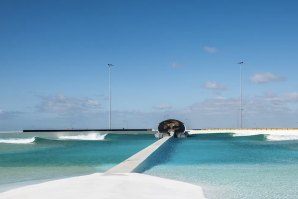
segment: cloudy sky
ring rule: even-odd
[[[243,61],[244,127],[298,127],[298,36],[298,2],[294,0],[207,0],[176,1],[172,0],[87,0],[0,0],[0,130],[12,130],[38,128],[108,128],[108,62],[115,65],[112,69],[112,128],[156,128],[159,121],[168,118],[176,118],[182,120],[190,128],[223,127],[239,127],[239,67],[238,62]]]

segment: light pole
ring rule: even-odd
[[[242,62],[237,63],[240,65],[240,127],[242,130],[243,126],[243,93],[242,78],[242,72],[243,74],[242,69],[242,65],[244,64],[243,60]]]
[[[111,64],[107,64],[109,69],[109,129],[111,129],[111,67],[115,66]]]

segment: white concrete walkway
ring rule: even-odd
[[[0,193],[0,198],[3,199],[205,199],[204,194],[201,187],[186,183],[147,175],[134,173],[120,174],[98,174],[56,180],[34,185],[30,185],[11,190],[6,192]]]
[[[135,169],[143,162],[154,152],[161,146],[171,138],[171,136],[167,136],[169,137],[165,137],[157,141],[146,148],[137,153],[124,161],[121,163],[112,168],[106,172],[107,174],[120,173],[129,173],[134,172]]]

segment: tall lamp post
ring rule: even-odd
[[[240,127],[242,130],[243,126],[243,92],[242,77],[242,65],[245,63],[242,61],[238,63],[240,66]]]
[[[115,66],[111,64],[107,64],[109,69],[109,129],[111,129],[111,67]]]

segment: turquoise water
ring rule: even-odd
[[[104,133],[71,133],[62,132],[58,133],[0,133],[0,188],[14,183],[53,179],[86,174],[97,172],[103,172],[121,162],[137,152],[155,141],[154,135],[141,134],[135,135],[112,134],[104,135]]]
[[[234,137],[231,133],[207,134],[194,135],[185,139],[171,139],[152,155],[137,170],[146,174],[184,181],[199,185],[203,188],[205,195],[210,199],[252,199],[274,198],[272,199],[298,199],[298,141],[268,141],[265,135],[243,136]],[[135,135],[111,134],[105,135],[105,132],[73,133],[60,132],[58,133],[0,133],[0,191],[7,190],[9,186],[17,184],[19,186],[39,180],[46,180],[88,174],[96,172],[103,172],[134,154],[157,140],[151,135],[139,134]]]
[[[252,199],[250,198],[259,199],[269,198],[298,199],[298,141],[278,141],[274,142],[266,140],[266,136],[262,135],[235,137],[231,134],[228,133],[224,134],[210,134],[194,135],[186,139],[173,139],[150,157],[138,170],[144,173],[188,182],[196,184],[202,187],[207,198],[212,199],[224,198],[227,199]]]

